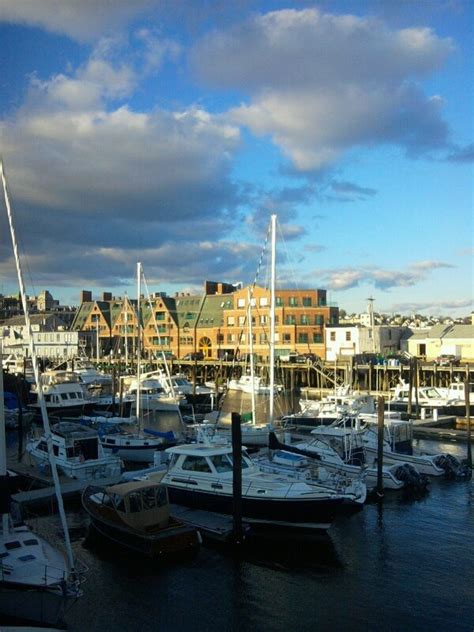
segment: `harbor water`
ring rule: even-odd
[[[420,498],[410,498],[399,492],[387,492],[382,502],[369,502],[356,514],[336,520],[326,535],[315,537],[277,536],[267,533],[237,549],[215,545],[202,547],[194,557],[176,562],[150,562],[107,544],[88,528],[88,521],[78,502],[67,507],[75,553],[89,568],[81,597],[66,615],[68,629],[75,631],[129,630],[134,631],[251,631],[327,630],[425,632],[429,631],[470,632],[474,629],[474,487],[472,482],[432,479],[428,493]],[[429,452],[447,452],[465,457],[466,444],[418,440],[415,446]],[[52,534],[60,532],[57,516],[42,516],[32,520]],[[235,399],[228,405],[240,412]]]

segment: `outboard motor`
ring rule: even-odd
[[[396,469],[395,474],[396,478],[404,482],[405,484],[405,489],[415,493],[422,493],[426,491],[429,481],[428,476],[419,472],[415,467],[410,464],[406,463],[401,465]]]
[[[445,477],[449,479],[463,480],[471,478],[472,474],[471,468],[469,468],[467,461],[461,461],[456,457],[450,454],[442,454],[437,456],[434,460],[437,466],[443,469],[445,473]]]

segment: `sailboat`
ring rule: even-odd
[[[174,433],[156,433],[161,436],[154,436],[150,433],[146,433],[143,428],[143,415],[141,411],[142,402],[141,389],[141,311],[140,307],[141,293],[141,263],[137,262],[137,327],[138,331],[137,340],[137,374],[136,379],[137,389],[135,405],[135,410],[138,426],[137,432],[131,433],[120,429],[116,432],[104,434],[101,438],[101,443],[106,453],[115,454],[125,461],[151,463],[155,461],[155,452],[175,444]]]
[[[0,540],[0,613],[4,619],[10,617],[44,625],[57,625],[62,622],[65,609],[69,601],[76,598],[80,595],[78,575],[76,571],[53,450],[50,427],[42,389],[37,390],[39,399],[46,440],[46,444],[56,495],[57,504],[66,543],[67,557],[45,540],[33,532],[26,524],[14,525],[10,512],[10,502],[6,469],[6,452],[3,395],[3,369],[0,363],[0,466],[2,530]],[[4,170],[2,161],[0,161],[0,172],[2,180],[6,207],[16,265],[21,297],[30,347],[30,351],[36,383],[40,384],[40,377],[19,256]]]

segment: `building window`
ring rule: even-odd
[[[285,324],[288,325],[295,325],[296,323],[296,319],[295,315],[290,315],[290,314],[285,316]]]
[[[289,305],[294,307],[298,305],[298,302],[297,297],[290,297],[289,300]]]
[[[239,325],[241,326],[245,325],[246,319],[246,317],[244,316],[239,316]]]
[[[311,297],[303,297],[302,302],[304,307],[311,307],[312,303],[312,301]]]
[[[235,334],[227,334],[227,341],[228,343],[232,343],[235,342]]]
[[[235,317],[233,316],[228,316],[227,319],[227,325],[230,326],[234,326],[235,324]]]
[[[275,299],[275,305],[278,307],[284,306],[284,302],[282,297],[278,297],[278,295]]]
[[[301,324],[304,325],[309,325],[309,316],[305,314],[304,314],[302,315],[301,316]]]
[[[237,307],[240,308],[245,308],[245,299],[241,298],[237,300]]]
[[[332,331],[331,333],[330,331],[330,339],[331,341],[335,341],[336,339],[336,332]]]
[[[308,343],[308,333],[299,333],[298,336],[298,343]]]
[[[316,315],[315,318],[315,324],[319,326],[325,325],[324,324],[324,316],[322,315]]]
[[[351,333],[350,331],[346,331],[345,336],[345,340],[347,341],[351,341]]]
[[[223,343],[224,341],[224,335],[222,334],[218,334],[217,337],[217,342],[219,343]]]
[[[157,321],[160,321],[165,320],[165,312],[156,312],[155,316]]]
[[[265,333],[260,333],[259,336],[259,343],[262,344],[266,344],[267,342],[267,337]]]
[[[261,307],[265,307],[268,306],[268,298],[266,297],[262,297],[259,299],[259,303]]]
[[[313,342],[317,344],[319,344],[323,343],[323,335],[320,333],[313,333]]]
[[[283,333],[283,342],[286,343],[291,342],[291,334],[289,333]]]
[[[259,321],[261,325],[263,325],[267,324],[268,320],[268,317],[265,315],[260,315]]]

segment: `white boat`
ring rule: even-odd
[[[126,397],[132,399],[131,404],[130,411],[132,415],[136,414],[137,405],[136,401],[137,395],[137,389],[139,390],[140,400],[140,407],[144,414],[148,412],[174,412],[179,413],[179,403],[185,401],[185,397],[181,395],[175,396],[166,393],[160,381],[152,377],[142,377],[138,386],[138,381],[136,377],[132,378],[126,391]]]
[[[414,451],[412,446],[413,432],[413,426],[411,421],[397,418],[395,413],[389,414],[385,411],[384,421],[383,462],[387,464],[408,463],[416,467],[419,472],[431,476],[445,476],[449,477],[460,476],[465,476],[463,466],[457,457],[447,453],[429,454]],[[378,453],[378,432],[376,415],[361,415],[360,425],[363,430],[362,436],[365,453],[369,462],[376,460]]]
[[[465,405],[466,400],[465,395],[465,386],[464,382],[459,381],[455,381],[450,383],[448,387],[437,387],[437,390],[441,395],[449,400],[455,400],[461,402]],[[470,382],[468,386],[469,397],[470,405],[474,407],[474,383]]]
[[[412,387],[411,396],[412,412],[419,412],[423,415],[428,414],[453,415],[457,415],[461,416],[465,414],[465,401],[458,398],[451,398],[446,396],[435,387]],[[392,410],[403,412],[408,412],[408,407],[410,399],[410,388],[408,383],[402,381],[392,392],[391,398],[387,405]],[[419,411],[416,411],[416,401],[418,400]]]
[[[240,391],[245,393],[266,394],[270,394],[270,386],[263,383],[262,377],[259,376],[243,375],[237,379],[230,379],[228,383],[228,390]]]
[[[40,382],[48,414],[63,416],[81,415],[88,411],[91,407],[91,401],[86,396],[83,383],[79,376],[71,371],[59,371],[52,370],[44,372],[41,376]],[[31,394],[34,401],[28,405],[39,417],[41,405],[38,398],[38,387],[34,383],[31,388]]]
[[[346,502],[361,506],[367,498],[367,487],[364,481],[366,473],[362,470],[360,476],[355,478],[343,472],[331,471],[320,465],[313,459],[306,456],[285,450],[270,451],[270,456],[266,454],[258,454],[252,457],[252,461],[257,464],[261,471],[284,475],[291,479],[304,481],[309,484],[315,484],[328,487],[347,495],[348,499]]]
[[[66,422],[61,422],[52,426],[51,431],[55,463],[58,469],[70,478],[85,480],[120,477],[122,463],[118,456],[105,453],[100,442],[98,433],[94,430],[76,423]],[[40,435],[30,437],[26,446],[26,450],[39,466],[49,466],[49,461],[46,436],[42,432]]]
[[[375,398],[370,395],[352,391],[348,386],[336,388],[335,393],[325,396],[321,400],[299,399],[300,412],[287,416],[286,419],[293,424],[301,426],[316,426],[321,424],[328,425],[340,419],[345,415],[353,415],[361,413],[370,413],[375,412]]]
[[[327,530],[349,496],[334,490],[300,481],[291,481],[287,477],[261,471],[251,460],[243,448],[242,453],[242,516],[244,521],[256,524],[314,530]],[[166,450],[170,457],[169,469],[161,481],[167,485],[171,502],[182,505],[230,515],[233,515],[233,472],[232,449],[229,445],[209,444],[198,443],[175,446]]]

